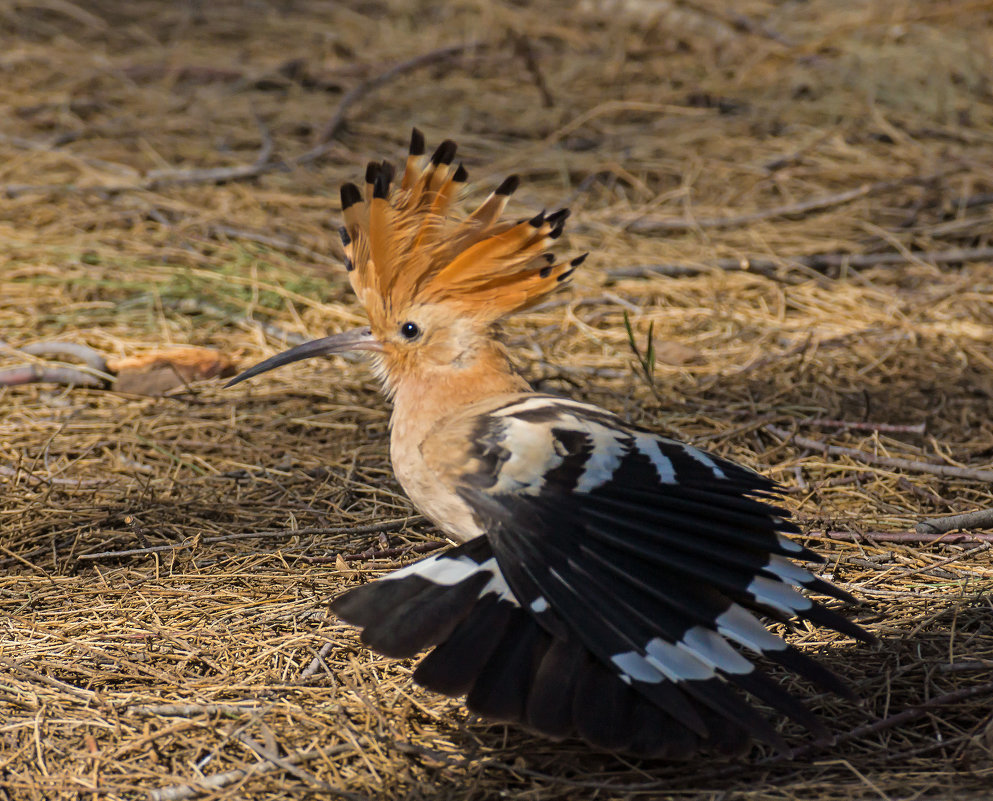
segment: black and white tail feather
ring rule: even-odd
[[[783,748],[782,740],[768,720],[748,699],[749,694],[822,736],[824,725],[752,660],[756,655],[801,675],[822,688],[851,698],[848,688],[831,672],[767,629],[759,618],[782,622],[800,618],[869,642],[873,638],[848,619],[808,598],[804,590],[851,602],[853,598],[796,563],[823,560],[786,537],[799,531],[771,501],[778,487],[770,480],[714,455],[637,428],[596,407],[551,396],[524,393],[471,415],[472,432],[465,468],[449,487],[469,506],[483,535],[342,595],[332,605],[336,615],[363,628],[362,641],[390,657],[410,657],[433,647],[414,672],[416,682],[452,697],[466,694],[468,708],[484,716],[519,723],[553,738],[577,735],[597,747],[643,756],[686,757],[703,748],[726,753],[742,749],[752,737]]]

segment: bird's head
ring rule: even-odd
[[[468,177],[463,165],[452,166],[457,146],[450,139],[442,143],[424,165],[424,138],[415,128],[401,181],[394,183],[394,168],[387,162],[371,162],[366,170],[364,191],[350,182],[340,188],[344,224],[340,229],[349,281],[369,316],[369,327],[309,342],[266,360],[231,380],[232,384],[274,368],[308,357],[357,350],[371,351],[388,391],[409,377],[430,375],[433,371],[470,369],[478,359],[498,348],[492,337],[492,328],[499,319],[537,303],[565,281],[586,256],[560,261],[548,249],[562,232],[569,211],[565,209],[512,223],[500,219],[509,197],[520,183],[515,175],[508,178],[470,215],[452,215],[452,205]]]

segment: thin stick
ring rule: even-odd
[[[193,548],[197,543],[196,538],[182,543],[169,545],[151,546],[142,548],[114,551],[108,551],[86,554],[81,554],[76,557],[78,561],[125,557],[139,555],[144,555],[161,552],[181,550],[182,549]]]
[[[875,254],[829,253],[806,256],[785,256],[779,261],[757,258],[731,258],[715,260],[704,265],[672,264],[640,265],[607,270],[606,274],[612,278],[635,278],[653,275],[662,275],[670,277],[685,277],[697,275],[711,269],[753,272],[765,275],[774,275],[784,266],[798,265],[821,272],[844,267],[855,270],[859,270],[879,266],[905,264],[909,259],[905,254],[886,252]],[[957,248],[941,251],[912,251],[910,255],[914,258],[933,265],[982,261],[993,259],[993,247]]]
[[[83,386],[97,388],[106,387],[107,381],[84,370],[67,366],[50,367],[39,364],[29,364],[6,369],[0,371],[0,386],[16,386],[31,383],[50,383],[73,386]]]
[[[217,790],[245,778],[262,773],[269,772],[279,769],[278,765],[259,763],[246,769],[235,769],[196,780],[196,784],[184,784],[151,790],[148,794],[149,801],[180,801]]]
[[[0,465],[0,475],[15,477],[23,476],[39,484],[44,484],[77,487],[83,487],[94,486],[105,482],[101,479],[69,479],[54,477],[43,477],[34,475],[23,468],[19,469],[9,467],[4,465]]]
[[[257,115],[256,122],[259,130],[261,143],[255,161],[251,164],[247,164],[215,168],[197,168],[182,170],[171,169],[150,171],[146,176],[145,187],[152,190],[170,186],[204,183],[222,183],[235,180],[243,180],[257,177],[277,166],[270,161],[274,148],[274,143],[268,128]]]
[[[944,694],[876,721],[856,727],[836,738],[832,745],[859,739],[878,732],[888,730],[924,716],[936,708],[993,692],[993,681],[966,688]],[[792,760],[817,750],[820,746],[816,744],[808,744],[790,752],[785,758]],[[770,761],[779,761],[774,759],[760,760],[757,764],[766,764]]]
[[[847,204],[864,197],[909,185],[931,184],[942,175],[923,176],[913,176],[905,179],[875,182],[844,191],[811,198],[799,202],[743,214],[721,217],[686,219],[656,219],[646,218],[636,219],[624,225],[625,230],[637,233],[652,233],[690,231],[701,229],[741,227],[760,221],[782,217],[802,217],[813,212],[824,210]]]
[[[281,757],[268,751],[245,734],[235,734],[234,738],[243,744],[265,763],[273,763],[296,777],[327,795],[358,801],[367,801],[364,796],[336,787],[315,777],[297,766],[299,761]],[[326,749],[324,756],[350,750],[354,747],[349,744]]]
[[[881,719],[855,727],[827,741],[817,741],[792,749],[774,754],[747,764],[736,764],[692,776],[694,782],[726,778],[744,773],[753,768],[762,768],[787,762],[792,762],[827,748],[832,748],[843,743],[860,739],[875,733],[888,730],[925,716],[936,708],[993,692],[993,681],[944,694]]]
[[[166,704],[146,706],[133,706],[128,708],[129,713],[156,715],[167,717],[188,717],[198,715],[219,715],[236,717],[265,710],[256,704],[243,706],[232,704]]]
[[[327,642],[320,648],[315,657],[308,666],[301,672],[300,679],[306,679],[315,674],[322,669],[328,670],[325,659],[335,647],[335,642]]]
[[[84,345],[75,343],[54,341],[29,344],[16,349],[20,352],[36,356],[65,356],[81,360],[95,370],[104,373],[108,372],[106,361],[103,355],[99,351]]]
[[[989,671],[993,666],[993,660],[985,659],[975,660],[941,664],[937,666],[938,672],[943,673],[964,672],[980,670]]]
[[[541,96],[543,108],[553,108],[555,104],[554,99],[549,89],[529,38],[524,34],[514,34],[513,38],[515,50],[523,59],[526,67],[533,81]]]
[[[860,589],[873,585],[884,579],[888,581],[897,578],[903,578],[923,573],[930,573],[936,569],[988,550],[992,547],[990,542],[986,542],[967,551],[961,552],[923,567],[906,569],[894,572],[886,571],[860,585]],[[933,574],[948,577],[954,577],[954,574],[947,571],[938,571]]]
[[[189,783],[153,790],[148,795],[150,801],[179,801],[215,791],[241,780],[263,773],[267,773],[278,769],[287,770],[286,765],[304,763],[328,754],[333,749],[315,750],[294,753],[276,762],[269,759],[244,769],[236,769],[193,780]]]
[[[941,534],[958,529],[981,528],[993,528],[993,508],[944,517],[930,519],[919,522],[916,526],[916,532],[920,534]]]
[[[699,15],[712,17],[735,30],[769,39],[783,45],[793,46],[796,44],[762,22],[756,21],[744,14],[736,12],[731,8],[725,9],[723,14],[719,11],[694,2],[686,2],[685,5]]]
[[[303,164],[320,158],[329,150],[328,145],[344,125],[346,116],[351,107],[364,97],[397,77],[424,67],[450,60],[468,51],[486,48],[486,43],[474,41],[465,44],[450,46],[431,51],[394,65],[381,73],[357,85],[343,96],[332,117],[321,131],[317,139],[317,146],[293,161],[297,164]]]
[[[311,338],[297,332],[287,331],[273,323],[257,320],[242,314],[233,315],[215,304],[196,298],[183,298],[179,300],[163,304],[186,314],[208,314],[220,317],[231,323],[250,329],[257,329],[276,340],[292,345],[301,344]]]
[[[92,701],[97,695],[95,691],[79,688],[56,679],[37,672],[21,665],[16,662],[0,657],[0,664],[15,672],[22,674],[26,677],[86,701]]]
[[[0,194],[12,199],[25,194],[47,193],[52,194],[113,194],[125,192],[158,190],[169,186],[228,182],[253,179],[285,165],[279,161],[271,161],[273,142],[270,134],[260,121],[259,126],[262,133],[260,151],[254,163],[214,168],[197,168],[185,170],[156,170],[148,173],[144,181],[133,183],[82,187],[71,184],[61,185],[0,185]],[[441,48],[397,64],[376,76],[361,83],[345,94],[339,103],[333,116],[321,131],[316,146],[290,161],[292,166],[301,166],[320,159],[334,147],[333,140],[343,126],[349,109],[367,95],[395,78],[420,68],[450,60],[468,51],[485,49],[489,44],[475,41],[465,44]]]
[[[899,458],[879,456],[857,449],[832,445],[797,435],[772,425],[766,425],[763,429],[786,441],[792,441],[799,446],[831,455],[844,455],[871,464],[877,464],[900,469],[926,473],[946,477],[962,478],[989,482],[993,482],[993,471],[958,467],[949,465],[939,465]]]
[[[960,198],[954,198],[949,205],[953,208],[958,209],[966,209],[986,205],[993,204],[993,192],[986,192]]]
[[[204,538],[203,543],[213,543],[260,537],[269,537],[273,538],[300,535],[320,534],[334,536],[346,536],[370,534],[400,530],[412,522],[419,522],[424,519],[418,515],[410,517],[351,527],[308,527],[296,529],[264,530]]]
[[[840,476],[822,481],[812,483],[808,487],[804,488],[798,486],[786,488],[786,492],[792,494],[806,494],[808,491],[813,492],[817,492],[823,489],[845,486],[855,484],[875,478],[878,474],[871,472],[860,472],[853,474]]]
[[[926,424],[922,422],[917,424],[895,424],[860,421],[850,421],[822,418],[817,418],[803,421],[802,424],[815,426],[840,428],[848,430],[861,430],[885,433],[898,433],[922,435],[926,433]]]
[[[895,542],[913,544],[940,543],[988,542],[993,542],[993,534],[985,534],[964,532],[960,533],[946,533],[928,534],[915,531],[884,531],[862,532],[825,531],[821,532],[810,532],[803,535],[807,537],[833,540],[857,542]]]
[[[132,183],[90,186],[78,186],[73,184],[57,185],[15,185],[11,184],[0,186],[0,193],[11,199],[26,194],[44,193],[61,194],[113,194],[135,191],[154,191],[167,187],[206,183],[221,183],[256,178],[280,166],[280,163],[270,161],[274,147],[272,137],[262,121],[257,118],[261,136],[260,150],[253,164],[241,164],[227,167],[155,170],[147,172],[144,180]]]
[[[109,558],[117,558],[193,548],[199,543],[206,544],[261,537],[273,538],[300,535],[320,534],[331,535],[359,535],[392,531],[404,528],[408,522],[419,518],[405,518],[398,520],[388,521],[364,526],[331,528],[325,527],[310,527],[295,529],[258,531],[188,540],[181,543],[93,553],[78,555],[77,560],[93,560]],[[400,555],[409,552],[424,552],[442,547],[448,543],[442,542],[432,542],[386,549],[378,551],[372,549],[356,554],[340,554],[347,561],[354,561]],[[302,557],[305,561],[315,562],[336,561],[338,556],[330,557]]]

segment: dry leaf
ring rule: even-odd
[[[678,366],[701,360],[701,354],[698,350],[675,341],[662,341],[655,343],[654,349],[656,361],[665,364],[674,365]]]
[[[349,567],[348,564],[343,557],[341,553],[336,556],[335,565],[338,573],[347,578],[350,578],[355,575],[356,571]]]
[[[194,347],[186,347],[152,351],[147,353],[115,360],[108,360],[108,369],[117,375],[112,389],[123,393],[143,395],[161,395],[168,391],[196,381],[217,377],[231,376],[236,372],[233,362],[224,354],[214,349]]]

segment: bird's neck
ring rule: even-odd
[[[434,425],[463,408],[486,398],[514,392],[526,392],[531,390],[527,382],[513,371],[502,349],[495,343],[474,354],[470,362],[461,365],[428,363],[418,365],[390,378],[393,391],[392,438],[419,444]]]

